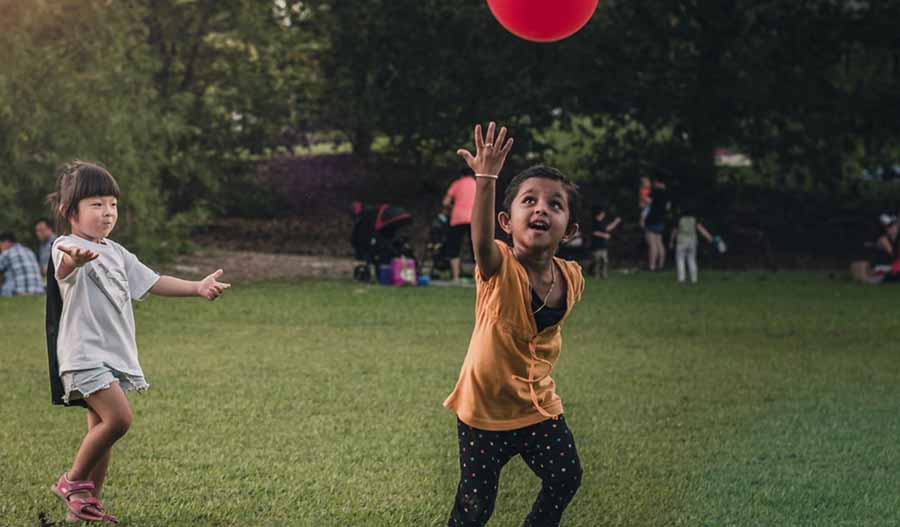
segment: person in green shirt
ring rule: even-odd
[[[713,236],[689,209],[685,209],[678,215],[670,240],[670,248],[674,245],[678,283],[684,283],[689,272],[691,283],[697,283],[698,279],[697,251],[698,239],[698,231],[709,243],[713,243]]]

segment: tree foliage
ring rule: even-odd
[[[102,2],[34,1],[3,3],[0,33],[0,179],[0,224],[28,233],[35,215],[49,215],[43,200],[53,189],[55,167],[72,158],[100,161],[109,168],[125,191],[120,228],[124,236],[141,246],[155,247],[167,220],[159,189],[159,170],[164,162],[158,150],[150,147],[163,139],[167,123],[153,111],[155,95],[146,80],[154,64],[144,45],[146,34],[136,11],[107,9]]]
[[[515,127],[518,164],[539,160],[560,162],[585,181],[621,181],[639,171],[661,170],[687,187],[706,187],[717,180],[711,152],[722,145],[750,154],[758,174],[775,183],[837,188],[863,169],[900,162],[900,35],[893,26],[900,17],[899,3],[856,0],[606,0],[583,31],[556,44],[532,44],[511,35],[496,23],[483,0],[373,0],[365,2],[334,0],[32,0],[0,2],[0,224],[23,229],[42,208],[42,196],[51,190],[53,167],[72,157],[103,161],[122,182],[127,212],[123,235],[155,248],[177,228],[207,214],[245,214],[272,201],[252,184],[255,160],[290,152],[316,134],[343,133],[360,159],[372,159],[375,139],[388,144],[378,153],[425,171],[455,163],[454,148],[470,141],[471,124],[491,118]]]

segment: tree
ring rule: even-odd
[[[107,166],[120,182],[123,192],[119,234],[139,249],[155,250],[166,229],[166,220],[158,187],[159,150],[153,147],[163,135],[147,80],[154,60],[146,52],[138,12],[108,7],[104,1],[59,1],[7,2],[2,7],[0,39],[0,197],[0,223],[21,232],[30,232],[32,219],[49,214],[43,198],[54,189],[54,168],[72,158],[96,160]]]
[[[223,213],[233,205],[234,188],[241,187],[246,174],[254,169],[247,162],[281,145],[293,149],[293,142],[285,145],[284,137],[294,137],[290,132],[308,118],[303,112],[310,95],[315,75],[314,44],[310,46],[302,9],[288,8],[285,2],[263,3],[251,0],[141,0],[146,14],[144,22],[148,30],[148,44],[159,59],[153,78],[163,112],[175,122],[167,139],[167,162],[163,168],[162,179],[167,189],[169,209],[174,213],[188,211],[202,202]]]
[[[896,123],[900,54],[896,33],[889,21],[898,19],[898,6],[894,3],[834,2],[829,0],[752,2],[744,0],[640,0],[627,2],[612,0],[586,29],[598,46],[587,53],[572,49],[576,61],[590,65],[578,87],[580,111],[592,115],[627,114],[650,129],[673,127],[672,140],[682,153],[670,161],[688,184],[707,185],[714,181],[713,147],[736,144],[758,158],[774,156],[785,166],[802,168],[822,181],[840,182],[848,158],[860,149],[860,137],[869,156],[886,156],[897,142]]]

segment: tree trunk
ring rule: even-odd
[[[352,149],[353,156],[359,160],[365,162],[369,162],[372,157],[372,144],[374,136],[371,130],[365,127],[358,127],[353,130],[351,135]]]

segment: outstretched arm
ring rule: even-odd
[[[60,280],[64,280],[76,269],[95,259],[100,255],[89,250],[77,247],[57,246],[58,250],[64,253],[62,260],[56,268],[56,278]]]
[[[713,237],[710,233],[702,224],[698,223],[697,225],[697,229],[704,237],[709,243],[713,243]]]
[[[150,290],[151,293],[161,296],[176,297],[182,297],[199,296],[207,299],[211,301],[214,300],[223,293],[225,289],[229,288],[231,284],[218,282],[218,279],[224,272],[220,269],[200,281],[189,281],[170,276],[162,276]]]
[[[481,124],[475,125],[474,136],[476,151],[474,157],[468,150],[460,149],[456,152],[463,158],[476,175],[476,190],[471,223],[471,235],[476,263],[483,279],[491,278],[498,270],[501,264],[501,255],[494,242],[495,232],[495,206],[496,184],[499,173],[513,144],[513,138],[506,138],[507,129],[502,127],[495,139],[494,135],[496,126],[494,122],[489,122],[486,136],[482,137]]]
[[[621,221],[621,217],[616,217],[616,219],[606,228],[606,232],[611,233],[620,225]]]

